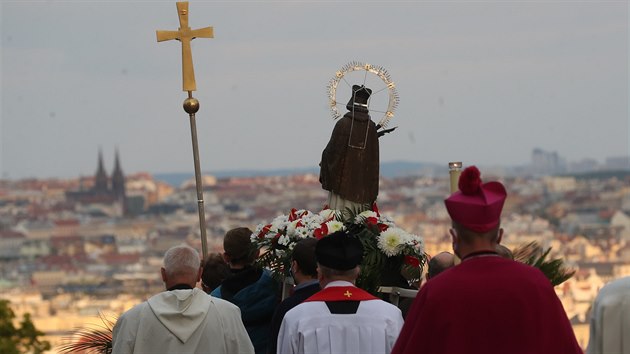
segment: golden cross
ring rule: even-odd
[[[191,41],[196,38],[213,38],[213,27],[209,27],[193,30],[188,26],[188,2],[177,2],[178,15],[180,24],[178,31],[156,31],[158,42],[175,39],[179,40],[182,44],[182,63],[183,85],[183,91],[196,91],[196,86],[191,49]]]
[[[346,290],[346,291],[343,295],[349,298],[353,295],[351,294],[353,293],[349,292],[349,290]]]

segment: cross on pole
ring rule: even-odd
[[[183,91],[196,91],[196,85],[192,58],[191,45],[191,41],[196,38],[213,38],[213,27],[208,27],[192,30],[188,24],[188,2],[177,2],[176,5],[178,10],[178,14],[180,26],[178,31],[156,31],[157,39],[158,42],[175,39],[179,40],[182,44],[182,63],[183,85]]]
[[[192,92],[196,89],[190,42],[196,37],[213,38],[213,27],[208,27],[192,31],[188,25],[188,2],[177,2],[178,15],[180,24],[178,31],[156,31],[158,42],[174,39],[179,40],[182,44],[182,57],[183,91],[188,91],[188,95],[183,104],[184,111],[189,114],[196,184],[199,220],[201,242],[203,259],[205,260],[207,256],[207,239],[206,232],[205,213],[199,156],[195,115],[199,108],[199,101],[192,96]]]

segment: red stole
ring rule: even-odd
[[[352,286],[330,286],[316,293],[310,297],[303,302],[320,301],[356,301],[379,300],[378,298],[372,295],[366,291],[362,289]]]

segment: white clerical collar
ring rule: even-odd
[[[332,287],[351,286],[356,286],[352,283],[347,281],[336,280],[329,283],[325,286],[325,288]]]

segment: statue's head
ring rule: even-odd
[[[368,88],[363,85],[353,85],[352,90],[352,95],[346,107],[350,111],[368,112],[368,106],[369,108],[368,102],[370,97],[372,93],[372,90]]]

